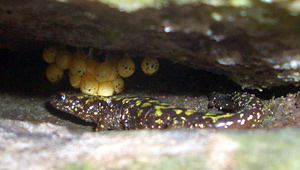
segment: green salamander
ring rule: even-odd
[[[229,112],[222,114],[198,112],[194,110],[186,109],[173,106],[151,98],[130,97],[128,98],[90,96],[82,94],[62,93],[52,98],[51,103],[52,106],[61,111],[71,114],[84,120],[96,122],[97,126],[95,131],[101,131],[113,129],[117,130],[140,129],[154,129],[177,128],[183,127],[188,129],[199,128],[234,128],[241,129],[257,127],[262,121],[263,115],[263,106],[260,100],[253,95],[245,93],[221,94],[213,94],[209,105],[217,107],[222,110],[223,109]]]

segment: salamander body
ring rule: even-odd
[[[231,128],[244,129],[257,127],[263,121],[263,106],[260,100],[253,95],[246,93],[220,94],[214,93],[211,98],[210,106],[214,106],[227,111],[231,111],[223,114],[199,112],[192,110],[178,107],[167,104],[155,99],[149,98],[133,97],[125,98],[111,97],[91,96],[82,94],[60,93],[60,94],[52,98],[51,103],[52,106],[59,110],[73,115],[87,121],[91,121],[97,123],[96,131],[112,130],[147,129],[186,128],[190,129],[197,128]]]

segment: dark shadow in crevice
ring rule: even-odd
[[[149,93],[164,94],[180,94],[196,96],[207,95],[213,92],[230,93],[237,91],[245,91],[256,94],[259,97],[266,99],[271,99],[273,96],[278,97],[283,96],[289,93],[294,93],[300,90],[300,87],[296,87],[292,85],[272,88],[263,91],[243,89],[237,84],[223,75],[219,75],[202,70],[198,70],[176,63],[170,62],[169,60],[159,59],[160,67],[157,73],[151,76],[145,75],[142,71],[140,67],[143,57],[136,57],[134,60],[136,64],[136,72],[130,77],[125,79],[125,94],[127,90],[140,91],[144,91],[145,94]],[[0,58],[1,62],[0,73],[0,77],[1,81],[0,86],[0,93],[3,92],[10,94],[22,95],[29,96],[48,97],[63,91],[75,91],[70,85],[66,71],[63,80],[55,84],[51,83],[46,79],[45,72],[46,69],[49,64],[43,61],[42,56],[43,49],[49,44],[43,43],[39,44],[37,43],[14,51],[8,50],[0,50]],[[104,61],[104,57],[110,53],[110,51],[95,50],[100,61]],[[77,49],[73,47],[67,47],[73,52]],[[119,51],[117,54],[124,55],[124,52]],[[83,49],[87,52],[89,49]]]

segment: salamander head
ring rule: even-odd
[[[67,93],[63,92],[57,95],[52,97],[50,101],[50,104],[55,108],[61,111],[66,112],[71,114],[75,114],[75,112],[79,112],[78,108],[80,108],[80,103],[81,99],[82,99],[87,96],[87,95],[72,93]],[[75,109],[76,108],[78,109]]]
[[[63,112],[65,112],[80,118],[88,122],[95,121],[98,117],[99,111],[97,105],[98,107],[98,102],[102,101],[106,101],[108,98],[103,97],[99,96],[91,96],[84,94],[68,92],[64,92],[52,97],[50,103],[53,107]]]
[[[233,101],[231,99],[232,95],[228,94],[222,94],[214,92],[215,93],[213,93],[208,96],[209,98],[209,107],[216,107],[220,109],[221,110],[233,111]]]

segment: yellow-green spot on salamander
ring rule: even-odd
[[[234,128],[239,129],[254,128],[261,124],[263,117],[263,106],[260,100],[253,95],[246,93],[220,94],[214,93],[211,97],[209,105],[229,112],[222,114],[199,112],[192,110],[173,106],[151,98],[130,97],[126,98],[111,97],[91,96],[82,94],[60,93],[51,100],[51,105],[57,109],[75,116],[87,121],[92,121],[97,124],[96,131],[101,131],[114,129],[117,130],[142,129],[155,129],[178,128],[184,127],[189,129],[198,128]]]

